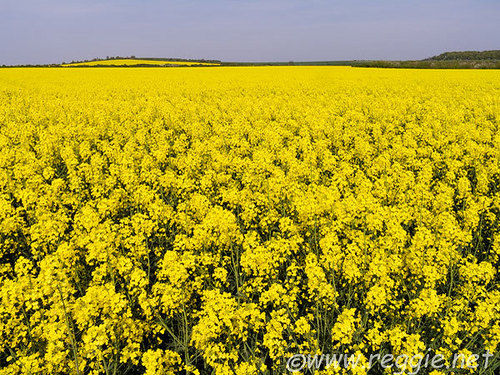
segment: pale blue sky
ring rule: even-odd
[[[211,1],[191,0],[79,0],[0,0],[0,64],[49,63],[118,55],[220,59],[227,61],[289,61],[363,59],[411,59],[424,58],[446,51],[500,49],[500,0],[307,0],[215,0]]]

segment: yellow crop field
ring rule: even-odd
[[[207,66],[216,66],[221,64],[215,63],[211,63],[191,61],[184,61],[162,60],[131,59],[110,59],[111,60],[88,61],[90,62],[72,63],[62,64],[62,66],[67,67],[73,67],[96,66],[124,66],[147,65],[162,65],[169,66],[167,65],[186,66],[200,65]]]
[[[208,67],[204,69],[92,68],[0,69],[0,374],[146,374],[248,375],[297,373],[306,374],[450,374],[496,374],[500,365],[500,231],[500,72],[484,70],[422,70],[284,66],[280,67]],[[312,356],[344,353],[360,361],[332,367],[325,362],[315,370],[307,365]],[[386,368],[371,357],[378,353],[402,357]],[[476,355],[474,364],[453,363],[456,354],[465,358]],[[431,367],[428,355],[441,356],[442,367]]]

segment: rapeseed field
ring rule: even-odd
[[[207,67],[203,69],[96,68],[2,69],[0,80],[0,374],[151,374],[288,374],[287,359],[296,354],[352,353],[366,365],[372,353],[412,356],[439,353],[449,367],[451,354],[492,353],[488,367],[454,369],[454,373],[495,374],[499,367],[500,317],[499,260],[500,254],[500,77],[499,71],[393,70],[335,67]],[[416,364],[407,363],[389,368],[341,367],[301,368],[301,374],[415,374]],[[420,374],[441,375],[451,373],[446,369],[421,368]]]

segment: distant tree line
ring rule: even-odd
[[[356,67],[390,68],[425,69],[500,69],[500,60],[420,60],[418,61],[356,61],[351,63],[351,66]]]
[[[287,62],[222,62],[220,66],[348,66],[352,65],[353,61],[301,61],[289,61]]]
[[[424,61],[440,61],[463,60],[471,61],[490,60],[500,60],[500,50],[489,50],[485,51],[466,51],[446,52],[439,55],[424,59]]]
[[[58,67],[61,65],[59,64],[37,64],[39,65],[33,64],[13,65],[8,65],[2,64],[4,65],[0,65],[0,68],[41,68],[54,67]]]
[[[164,61],[169,61],[190,62],[211,63],[213,63],[219,64],[223,61],[219,60],[201,59],[195,59],[175,58],[159,58],[143,57],[139,57],[141,58],[136,58],[141,60]],[[136,57],[131,57],[134,58]]]
[[[406,61],[366,60],[342,61],[323,61],[301,62],[290,61],[286,62],[223,62],[220,60],[198,59],[169,58],[147,57],[137,57],[133,55],[128,57],[116,56],[108,56],[104,59],[100,58],[96,58],[89,60],[71,61],[71,64],[84,63],[108,60],[134,59],[158,61],[173,61],[197,63],[215,63],[224,66],[283,66],[288,65],[311,66],[341,66],[364,67],[393,68],[446,69],[500,69],[500,50],[490,50],[488,51],[468,51],[446,52],[436,56],[422,60]],[[57,67],[61,64],[27,65],[10,66],[2,65],[2,67]],[[148,65],[143,64],[134,66],[152,67],[163,66],[162,64],[154,65]],[[98,64],[93,67],[111,67],[108,65],[102,65]],[[169,66],[182,66],[180,65],[170,64]],[[124,65],[120,65],[124,67],[131,67]]]

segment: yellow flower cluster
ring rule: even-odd
[[[494,353],[485,374],[493,374],[499,361],[500,327],[500,73],[492,71],[385,70],[337,67],[208,67],[204,69],[3,69],[0,75],[0,375],[35,374],[107,374],[282,374],[291,354],[358,353],[366,359],[374,352],[412,355],[428,353]],[[335,373],[367,374],[364,369],[339,369]]]

